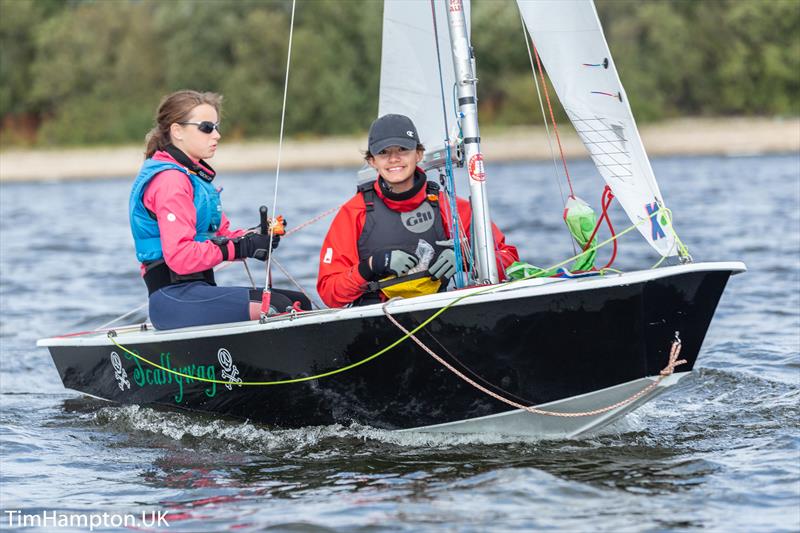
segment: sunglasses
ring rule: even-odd
[[[203,121],[201,122],[180,122],[177,124],[184,125],[196,125],[199,131],[205,134],[210,134],[215,130],[220,131],[219,123],[215,123],[210,121]]]

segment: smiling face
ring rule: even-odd
[[[202,159],[211,159],[214,155],[221,135],[216,127],[209,133],[204,133],[195,125],[206,121],[217,124],[219,119],[216,109],[208,104],[200,104],[194,108],[183,122],[196,124],[182,124],[174,123],[170,126],[170,135],[172,143],[192,159],[196,161]]]
[[[377,170],[380,176],[390,185],[393,192],[400,193],[410,190],[413,185],[413,177],[417,165],[422,159],[424,153],[420,150],[414,150],[396,146],[390,146],[368,159],[368,164]]]

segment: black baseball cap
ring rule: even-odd
[[[374,155],[391,146],[399,146],[411,150],[415,149],[419,143],[419,139],[416,128],[411,119],[406,116],[397,114],[387,114],[375,120],[372,124],[370,128],[368,140],[368,148],[370,153]]]

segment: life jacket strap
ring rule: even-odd
[[[374,211],[375,206],[376,196],[374,189],[374,182],[369,182],[358,185],[357,190],[360,194],[361,193],[364,200],[366,211],[369,212]]]
[[[431,181],[427,181],[426,190],[426,198],[429,203],[435,208],[435,212],[438,213],[438,209],[439,203],[438,199],[439,197],[440,186],[435,182]]]

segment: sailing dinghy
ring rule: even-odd
[[[357,423],[386,429],[571,437],[595,431],[651,400],[692,371],[708,327],[730,275],[746,270],[741,262],[693,263],[678,238],[649,163],[592,1],[517,1],[523,20],[561,102],[604,180],[639,232],[662,258],[681,258],[680,264],[634,272],[584,276],[533,277],[498,283],[485,186],[488,176],[480,149],[474,59],[469,41],[469,1],[385,0],[379,114],[402,113],[412,118],[430,149],[426,155],[427,171],[439,170],[448,191],[453,191],[454,172],[466,172],[474,214],[472,246],[455,245],[473,267],[459,274],[459,290],[361,307],[295,312],[254,321],[162,331],[143,324],[42,339],[36,344],[48,348],[65,387],[117,403],[161,406],[246,419],[278,427]],[[450,109],[458,109],[457,117],[447,120]]]

